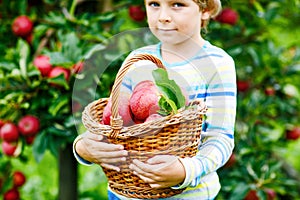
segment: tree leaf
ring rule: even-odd
[[[53,116],[55,116],[61,112],[59,111],[61,111],[67,106],[68,106],[69,101],[68,96],[62,96],[58,98],[53,102],[54,103],[50,105],[49,109],[49,113]]]
[[[33,155],[36,161],[37,162],[39,163],[41,161],[48,146],[47,144],[48,144],[47,134],[46,131],[42,131],[41,133],[37,135],[33,144]]]
[[[60,52],[53,52],[46,54],[49,55],[50,59],[50,63],[53,65],[66,66],[71,65],[73,62],[62,53]]]
[[[62,86],[67,90],[71,89],[70,88],[67,81],[64,76],[64,74],[61,74],[57,76],[52,78],[47,79],[48,82],[54,84],[56,86]]]

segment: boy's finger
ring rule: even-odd
[[[116,171],[120,172],[120,168],[116,166],[104,163],[101,163],[100,165],[105,168],[111,169]]]
[[[93,140],[98,141],[102,141],[103,140],[103,136],[99,134],[98,136],[98,134],[94,134],[87,131],[88,132],[83,133],[83,135],[81,136],[86,137]]]

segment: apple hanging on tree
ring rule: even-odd
[[[19,120],[18,125],[19,130],[22,135],[27,136],[34,135],[38,133],[40,127],[40,123],[39,119],[35,116],[31,115],[26,115]]]
[[[63,74],[65,79],[68,81],[70,76],[70,73],[68,69],[58,66],[57,66],[53,68],[52,68],[49,74],[48,75],[49,78],[53,78],[58,76],[62,74]]]
[[[19,133],[18,128],[14,123],[9,122],[7,123],[6,123],[1,127],[0,132],[0,136],[4,141],[9,142],[13,142],[17,141],[19,137]]]
[[[52,66],[50,62],[50,58],[46,55],[40,55],[36,57],[35,57],[33,61],[33,65],[39,70],[42,76],[48,76],[48,75],[52,68]]]
[[[16,171],[14,172],[12,178],[13,176],[13,183],[14,187],[18,187],[16,188],[23,186],[25,184],[26,180],[26,178],[23,172],[19,171]]]
[[[12,142],[2,141],[2,150],[5,155],[10,156],[17,156],[18,154],[17,150],[18,144],[17,142]]]
[[[0,128],[6,123],[4,121],[0,119]]]
[[[145,18],[146,14],[142,6],[140,5],[132,5],[130,6],[129,7],[129,15],[131,18],[132,19],[135,21],[143,21]]]
[[[82,61],[80,61],[78,62],[72,66],[71,70],[73,74],[74,73],[77,74],[82,72],[84,68],[84,62]]]
[[[286,135],[286,139],[291,140],[297,140],[300,136],[300,126],[297,126],[292,129],[290,130],[287,130]]]
[[[224,24],[235,25],[237,23],[239,16],[237,12],[231,8],[224,8],[216,18],[216,22],[217,21]]]
[[[244,200],[259,200],[259,198],[257,194],[257,191],[255,190],[250,190],[245,197]]]
[[[3,198],[3,200],[20,200],[20,194],[18,189],[16,188],[12,188],[8,190],[4,193]]]
[[[12,32],[17,36],[24,37],[29,36],[33,29],[33,23],[29,17],[24,15],[21,16],[19,16],[13,21],[12,26]]]
[[[237,90],[240,92],[245,92],[249,90],[250,86],[250,85],[249,81],[245,80],[238,80],[237,83]]]
[[[229,159],[224,166],[225,168],[229,168],[233,166],[236,162],[237,161],[236,154],[234,153],[232,153]]]
[[[275,89],[274,88],[274,87],[269,86],[265,88],[265,91],[264,91],[267,96],[274,96],[276,93]]]

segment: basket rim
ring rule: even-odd
[[[158,131],[164,127],[186,122],[187,121],[197,119],[200,115],[204,115],[207,111],[207,107],[202,100],[195,100],[190,104],[195,104],[185,109],[179,109],[177,113],[166,116],[153,120],[139,124],[135,124],[130,126],[122,126],[118,131],[118,135],[114,138],[122,139],[126,139],[130,137],[136,137],[146,133],[145,132],[153,131],[157,130]],[[100,124],[92,115],[92,110],[96,107],[98,103],[104,101],[108,101],[109,98],[105,98],[101,98],[90,103],[85,107],[82,116],[82,121],[85,127],[91,132],[95,134],[98,134],[110,137],[111,132],[116,130],[110,125]],[[134,131],[134,134],[130,133]]]

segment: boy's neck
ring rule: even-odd
[[[195,56],[198,51],[202,48],[205,42],[206,41],[202,38],[196,42],[192,40],[177,44],[170,44],[162,43],[161,50],[161,55],[164,61],[171,64],[172,63],[184,61],[189,59]]]

